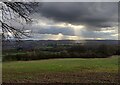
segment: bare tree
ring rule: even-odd
[[[2,14],[2,19],[0,21],[3,33],[2,34],[3,38],[4,38],[8,37],[7,38],[11,37],[10,34],[15,38],[19,39],[23,37],[21,36],[29,36],[25,33],[24,28],[25,27],[19,28],[19,29],[12,25],[11,22],[11,20],[15,20],[14,21],[16,20],[20,23],[22,24],[22,22],[29,23],[33,22],[32,21],[31,17],[30,16],[31,13],[35,12],[35,7],[39,6],[38,5],[38,2],[2,2],[3,5],[2,6],[0,10],[1,10]],[[7,22],[9,22],[10,20],[10,23]]]

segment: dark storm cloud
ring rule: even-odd
[[[82,2],[71,2],[73,3],[69,2],[50,2],[52,3],[45,2],[44,4],[43,2],[40,13],[43,14],[41,15],[50,19],[52,19],[59,22],[60,20],[60,22],[64,22],[73,24],[77,25],[81,24],[86,25],[89,29],[89,27],[94,29],[96,29],[104,27],[111,27],[116,25],[117,20],[117,16],[118,12],[117,13],[118,7],[117,9],[117,4],[116,2],[112,3],[114,2],[84,2],[86,3]]]

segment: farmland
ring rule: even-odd
[[[81,58],[64,58],[40,60],[24,61],[17,61],[3,62],[3,82],[10,83],[35,83],[33,82],[40,83],[117,83],[118,77],[118,60],[119,56],[111,56],[113,57],[105,58],[91,58],[87,59]]]
[[[50,41],[46,40],[48,41],[22,41],[18,43],[20,44],[12,44],[16,42],[11,41],[11,43],[4,41],[3,48],[3,52],[2,56],[3,62],[3,76],[2,74],[3,83],[117,83],[118,79],[118,59],[120,57],[115,55],[120,55],[119,49],[120,45],[116,43],[119,41],[87,41],[86,43],[82,43],[80,40],[81,43],[75,43],[75,41],[62,41],[64,40],[58,41]]]

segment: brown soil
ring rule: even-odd
[[[21,73],[17,73],[13,75],[11,73],[11,78],[7,78],[7,77],[6,75],[5,77],[3,73],[3,81],[5,83],[118,83],[118,74],[116,73],[106,73],[108,72],[104,73],[106,72],[101,73],[103,72],[99,72],[93,73],[94,72],[88,73],[81,72],[83,73],[77,72],[59,72],[55,73],[49,72],[51,73],[34,73],[36,74],[32,73],[34,74],[24,73],[25,74]],[[23,75],[25,77],[20,77]],[[16,78],[13,78],[14,77]]]

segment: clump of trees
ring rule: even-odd
[[[6,56],[6,53],[3,57],[3,61],[19,60],[38,60],[43,59],[58,58],[105,58],[109,57],[113,55],[120,55],[120,48],[119,48],[120,46],[115,45],[111,46],[113,45],[102,45],[96,46],[92,47],[94,46],[82,45],[74,45],[61,48],[63,47],[49,48],[44,48],[44,50],[40,49],[36,49],[35,51],[35,49],[30,51],[25,51],[25,50],[23,51],[19,50],[21,51],[17,51],[19,52],[15,54],[14,53],[12,50],[13,54],[12,55],[8,54]],[[16,50],[15,51],[16,53]]]

